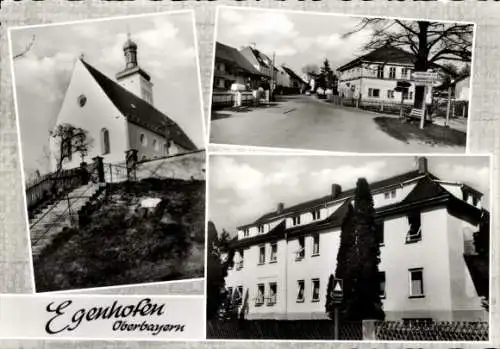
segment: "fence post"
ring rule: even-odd
[[[362,332],[363,340],[376,340],[376,324],[377,320],[362,320]]]
[[[126,159],[127,179],[129,181],[133,179],[135,180],[136,174],[136,172],[135,174],[138,158],[138,150],[134,149],[130,149],[126,151]]]
[[[94,160],[98,175],[98,179],[99,183],[104,183],[105,181],[104,174],[104,170],[103,157],[99,156],[97,156],[91,159]]]

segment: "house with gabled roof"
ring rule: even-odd
[[[256,88],[263,74],[256,69],[237,49],[216,41],[215,54],[213,91],[228,91],[233,83],[247,86],[250,88]]]
[[[415,85],[412,79],[412,73],[414,70],[414,56],[408,52],[399,48],[388,45],[386,45],[354,59],[337,68],[339,95],[344,98],[351,98],[358,99],[362,101],[378,103],[401,103],[401,99],[406,104],[413,104],[415,95]],[[398,81],[405,81],[410,83],[408,90],[404,92],[399,92],[395,90]],[[430,100],[430,90],[428,98]]]
[[[110,78],[101,72],[82,57],[76,60],[70,81],[63,100],[57,119],[55,127],[61,124],[69,124],[87,131],[89,137],[92,141],[87,160],[101,155],[106,163],[117,163],[125,161],[125,152],[131,149],[137,150],[139,160],[153,159],[188,151],[195,150],[196,146],[176,122],[159,110],[153,104],[153,84],[151,76],[139,66],[137,56],[138,45],[129,37],[123,47],[125,59],[125,68],[116,74],[116,81]],[[81,159],[77,156],[72,156],[64,165],[65,169],[79,166]],[[53,139],[50,150],[56,152]],[[55,163],[51,166],[55,170]]]
[[[380,295],[387,320],[453,321],[457,320],[486,321],[489,314],[480,306],[485,287],[478,287],[478,263],[472,263],[477,255],[473,241],[473,234],[489,215],[483,208],[483,194],[466,184],[441,179],[429,172],[426,158],[418,158],[416,169],[370,183],[375,208],[376,236],[380,246],[380,260],[379,269]],[[330,193],[322,197],[287,207],[282,203],[277,204],[277,209],[237,228],[237,236],[230,242],[234,253],[234,265],[225,279],[227,289],[247,311],[247,319],[326,319],[325,302],[329,276],[335,273],[342,226],[345,218],[353,212],[355,188],[343,190],[340,185],[332,184]]]

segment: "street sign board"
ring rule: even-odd
[[[339,303],[342,301],[343,295],[343,284],[342,279],[334,278],[333,287],[333,300],[335,303]]]
[[[417,71],[412,74],[412,78],[416,86],[435,86],[440,84],[440,80],[439,75],[437,72],[423,72]]]

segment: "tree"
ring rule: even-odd
[[[380,262],[380,248],[376,233],[375,214],[373,199],[368,182],[365,178],[359,178],[357,182],[354,199],[355,201],[353,216],[359,267],[359,272],[356,284],[357,303],[355,307],[355,311],[361,319],[384,319],[385,315],[382,309],[382,303],[380,297],[380,276],[378,266]]]
[[[337,260],[336,277],[343,280],[343,298],[340,308],[340,313],[343,318],[350,320],[375,319],[384,319],[385,315],[382,309],[382,303],[380,297],[380,276],[378,268],[380,261],[380,250],[376,235],[376,227],[374,218],[375,212],[373,204],[373,200],[368,183],[365,178],[359,178],[357,182],[354,197],[354,208],[349,204],[348,209],[343,221],[341,229],[341,240]]]
[[[343,281],[343,296],[342,303],[339,305],[340,309],[340,315],[344,318],[348,319],[355,318],[354,310],[354,306],[357,302],[356,295],[357,280],[359,272],[359,260],[356,242],[357,242],[356,233],[354,222],[354,210],[351,204],[347,203],[348,207],[347,212],[343,220],[341,227],[340,245],[337,255],[337,267],[335,272],[335,276]]]
[[[302,68],[302,72],[310,77],[315,76],[319,73],[319,67],[315,64],[307,64]]]
[[[57,153],[55,154],[56,166],[56,172],[59,173],[62,169],[65,161],[71,161],[74,154],[79,154],[82,163],[88,154],[88,153],[93,141],[86,130],[74,126],[66,123],[57,126],[55,130],[51,134],[51,136],[54,140],[55,145],[57,149]]]
[[[232,300],[233,295],[228,295],[225,286],[225,279],[228,270],[233,264],[234,251],[229,248],[229,235],[224,229],[220,237],[218,234],[216,228],[213,222],[209,221],[207,228],[207,292],[206,297],[207,311],[206,315],[208,320],[218,318],[220,311],[226,300]]]
[[[327,286],[326,296],[325,305],[325,310],[328,315],[330,319],[334,320],[334,311],[337,306],[334,302],[333,297],[334,278],[334,274],[330,274]]]
[[[489,277],[490,273],[489,262],[490,258],[489,254],[490,246],[490,214],[485,210],[483,209],[481,221],[479,224],[478,231],[473,234],[473,241],[476,254],[476,267],[479,276],[478,279],[480,290],[479,295],[482,296],[482,305],[485,310],[489,311]]]
[[[422,21],[412,21],[376,18],[364,18],[354,30],[344,34],[348,36],[367,28],[372,28],[372,35],[370,40],[364,47],[367,51],[387,46],[400,48],[413,56],[415,71],[426,71],[431,68],[437,68],[446,69],[445,63],[450,61],[471,62],[472,52],[473,24],[449,23]],[[422,108],[424,101],[424,86],[416,86],[414,108]]]

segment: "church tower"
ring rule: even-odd
[[[150,76],[138,66],[137,51],[138,47],[136,43],[131,40],[130,33],[128,33],[128,37],[123,47],[124,57],[125,55],[125,69],[116,74],[116,78],[120,85],[143,99],[152,105],[153,103],[153,93],[152,89],[153,85]]]

